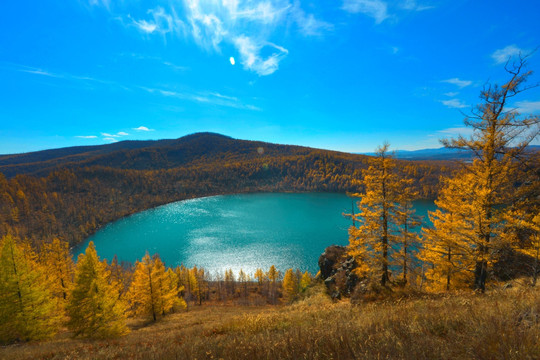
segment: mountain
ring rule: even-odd
[[[102,166],[120,169],[149,170],[168,169],[189,164],[208,160],[215,161],[228,161],[242,159],[249,157],[293,155],[306,154],[314,149],[297,146],[273,144],[255,141],[239,140],[219,134],[206,132],[192,134],[176,139],[140,141],[123,141],[111,144],[94,146],[79,146],[10,155],[0,155],[0,172],[9,178],[19,174],[26,174],[42,176],[57,168],[73,168],[87,166]]]

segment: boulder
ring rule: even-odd
[[[354,272],[357,265],[354,259],[346,254],[346,247],[342,246],[333,245],[326,248],[319,258],[320,277],[324,281],[329,293],[333,299],[339,299],[343,296],[350,296],[359,281],[358,277]]]

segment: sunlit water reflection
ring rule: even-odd
[[[272,264],[282,271],[288,268],[297,268],[317,273],[317,261],[324,248],[332,244],[346,245],[348,241],[348,229],[352,222],[341,215],[351,211],[351,199],[344,194],[314,193],[291,194],[275,193],[217,196],[176,202],[136,214],[107,225],[74,250],[75,255],[84,250],[90,240],[94,240],[99,256],[110,260],[116,254],[120,260],[132,262],[143,257],[145,252],[158,253],[167,265],[174,266],[182,263],[187,266],[201,266],[213,273],[230,268],[237,273],[241,268],[251,274],[259,267],[267,270]],[[415,203],[418,215],[425,215],[434,208],[433,201],[419,201]]]

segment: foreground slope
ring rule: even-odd
[[[141,359],[378,359],[540,359],[540,289],[517,286],[506,290],[496,289],[483,295],[453,293],[444,295],[405,297],[394,296],[393,300],[362,303],[353,306],[347,301],[333,303],[318,289],[309,297],[293,305],[272,307],[226,306],[195,306],[188,312],[172,315],[161,322],[146,326],[141,323],[132,323],[132,333],[120,338],[96,341],[69,339],[69,333],[60,334],[55,340],[0,348],[0,358],[19,359],[64,359],[68,358],[89,359],[97,358],[104,359],[122,358]]]

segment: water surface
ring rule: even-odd
[[[76,255],[85,249],[89,241],[93,241],[101,258],[111,259],[116,254],[120,260],[133,262],[141,258],[147,250],[150,254],[158,253],[168,266],[175,266],[182,263],[188,267],[201,266],[213,273],[229,268],[236,272],[241,268],[251,274],[257,267],[268,269],[272,264],[282,271],[288,268],[298,268],[316,273],[318,269],[317,260],[326,247],[333,244],[344,245],[348,244],[348,228],[352,222],[341,214],[351,212],[351,199],[344,194],[328,193],[261,193],[217,196],[176,202],[138,213],[105,226],[73,251]],[[435,207],[432,201],[416,201],[415,206],[418,215],[424,215]]]

